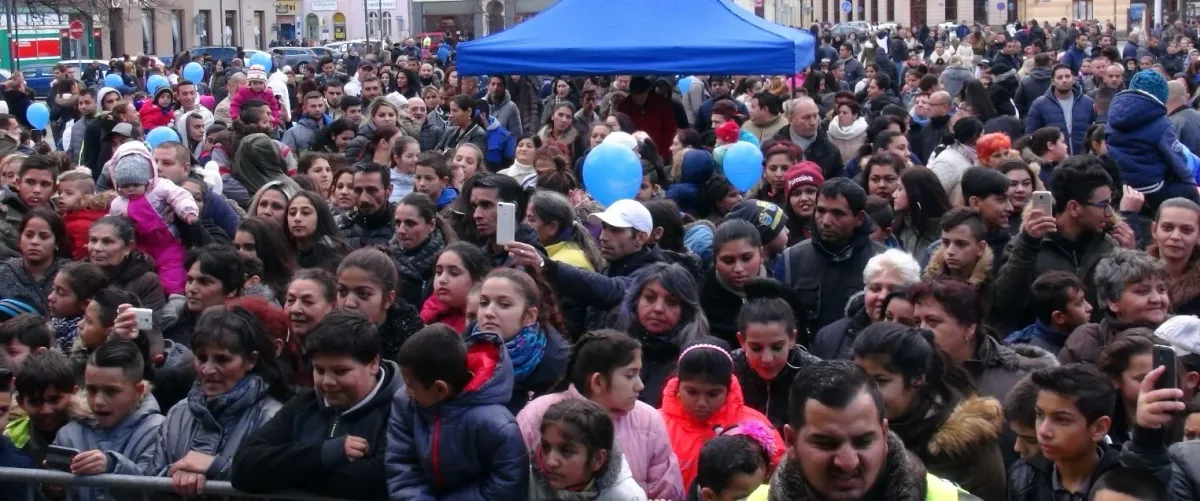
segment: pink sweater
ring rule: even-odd
[[[662,417],[656,409],[638,400],[633,410],[624,415],[613,415],[616,437],[634,478],[645,491],[649,499],[683,500],[686,496],[679,464],[671,446]],[[540,426],[543,414],[551,405],[566,399],[585,399],[572,385],[564,392],[548,394],[535,399],[524,407],[517,416],[517,422],[528,450],[535,451],[540,442]]]

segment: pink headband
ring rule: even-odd
[[[691,351],[699,349],[714,349],[727,357],[732,365],[733,361],[731,355],[726,350],[719,346],[711,344],[706,344],[702,343],[693,345],[684,350],[679,357],[678,362],[681,362],[684,357]]]

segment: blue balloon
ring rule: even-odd
[[[197,83],[202,81],[205,73],[203,68],[199,63],[193,62],[189,62],[183,69],[183,77],[188,80]]]
[[[763,155],[760,149],[749,142],[739,141],[728,148],[723,158],[723,170],[728,180],[740,191],[744,192],[748,190],[762,178],[763,168]]]
[[[688,76],[679,79],[677,83],[678,90],[683,94],[687,94],[689,90],[690,86],[694,80],[694,76]]]
[[[46,104],[42,103],[34,103],[27,108],[26,117],[27,120],[33,128],[41,130],[44,129],[49,122],[50,117],[50,113]]]
[[[583,168],[583,178],[587,189],[594,199],[605,206],[609,205],[618,200],[635,198],[641,185],[642,177],[641,161],[631,149],[610,143],[598,145],[585,156]]]
[[[152,149],[165,142],[179,142],[180,138],[175,130],[166,126],[160,126],[151,130],[146,136],[146,141]]]
[[[146,87],[152,97],[163,86],[169,87],[169,81],[163,75],[152,75],[147,80]]]
[[[262,66],[265,71],[270,72],[272,68],[272,61],[269,54],[262,52],[255,52],[250,58],[250,66],[258,65]]]
[[[104,85],[113,88],[117,88],[124,85],[124,81],[120,75],[113,73],[115,74],[110,74],[104,77]]]

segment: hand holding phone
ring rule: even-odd
[[[79,450],[72,448],[51,445],[47,447],[45,459],[45,465],[47,468],[64,471],[70,471],[71,464],[75,456],[79,454]]]
[[[1176,354],[1173,347],[1157,344],[1153,346],[1153,368],[1165,367],[1165,371],[1155,382],[1155,389],[1173,388],[1178,389],[1179,385],[1177,369]]]
[[[503,202],[497,203],[497,218],[496,241],[497,245],[503,245],[515,241],[516,216],[516,205],[511,203]]]

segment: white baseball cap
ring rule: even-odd
[[[1200,318],[1190,315],[1176,315],[1167,320],[1155,330],[1155,336],[1173,347],[1177,355],[1181,356],[1192,355],[1200,355]]]
[[[615,144],[627,148],[636,152],[638,147],[638,141],[634,136],[628,133],[620,131],[615,131],[608,135],[602,142],[602,144]]]
[[[615,202],[603,212],[591,214],[587,219],[593,223],[598,220],[610,226],[621,228],[633,228],[640,232],[649,233],[653,230],[652,215],[638,200],[624,199]]]

